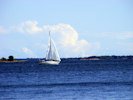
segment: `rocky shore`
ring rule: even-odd
[[[25,62],[22,60],[15,60],[11,61],[5,60],[0,60],[0,62],[8,63],[15,62]]]

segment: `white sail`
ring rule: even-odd
[[[38,62],[41,64],[44,64],[57,65],[59,64],[61,60],[59,56],[54,42],[51,38],[50,35],[50,31],[49,34],[48,46],[46,58],[46,61],[43,60]],[[51,41],[51,39],[54,46],[53,56],[52,54]]]
[[[51,39],[54,46],[53,58],[52,56],[53,60],[61,61],[58,53],[55,45],[54,41]]]
[[[49,37],[48,46],[46,58],[46,60],[51,60],[52,58],[52,52],[51,43],[51,39],[50,34],[49,32]]]

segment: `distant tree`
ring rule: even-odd
[[[14,57],[13,56],[9,56],[9,57],[8,61],[13,61],[14,59]]]
[[[1,60],[6,61],[6,58],[3,57]]]

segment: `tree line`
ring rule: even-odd
[[[7,59],[3,57],[2,58],[1,60],[4,61],[14,61],[14,57],[13,56],[9,56],[8,59]]]
[[[93,59],[106,60],[120,60],[124,59],[122,60],[127,59],[133,60],[133,56],[132,55],[126,56],[117,56],[113,55],[111,56],[94,56],[86,57],[80,58],[82,57],[76,58],[62,58],[62,60],[68,59],[73,60],[77,60],[84,59],[89,60]],[[1,60],[4,61],[14,61],[14,57],[13,56],[9,56],[8,59],[7,59],[3,57]]]
[[[61,60],[127,60],[125,59],[129,60],[133,60],[133,55],[125,56],[115,56],[117,55],[108,56],[104,55],[106,56],[94,56],[84,57],[70,58],[61,58]]]
[[[89,59],[96,58],[100,60],[113,60],[126,59],[133,59],[133,56],[132,55],[126,56],[117,56],[114,55],[110,56],[97,56],[85,57],[85,59]]]

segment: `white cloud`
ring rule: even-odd
[[[56,39],[57,37],[60,43],[61,44],[65,46],[69,44],[70,45],[75,45],[76,42],[78,38],[78,34],[77,33],[70,25],[64,24],[60,24],[52,26],[46,25],[48,26],[43,26],[44,29],[49,31],[50,29],[51,33],[55,33],[56,35]]]
[[[0,28],[0,34],[3,34],[15,31],[21,33],[25,33],[34,34],[40,32],[44,31],[43,30],[42,28],[38,27],[37,26],[38,22],[36,21],[26,21],[24,22],[23,22],[20,24],[16,26],[11,26],[8,30],[4,29],[1,25]]]
[[[17,31],[19,31],[21,33],[25,33],[26,32],[30,34],[35,34],[35,33],[43,31],[43,29],[36,26],[38,23],[37,21],[27,21],[22,23],[17,27]]]
[[[95,54],[100,47],[100,43],[99,42],[93,43],[89,43],[85,40],[83,39],[79,40],[78,38],[78,34],[75,29],[71,26],[67,24],[60,24],[52,26],[48,25],[43,26],[43,28],[44,29],[40,28],[36,26],[38,22],[36,21],[27,21],[22,23],[17,26],[14,26],[10,27],[8,32],[17,31],[21,33],[25,33],[34,34],[43,31],[43,29],[48,33],[49,30],[51,33],[51,35],[57,46],[58,52],[59,50],[59,55],[61,55],[61,57],[78,57],[91,55]],[[36,43],[34,42],[35,45],[34,46],[35,49],[33,50],[40,56],[43,52],[43,56],[46,52],[47,51],[43,51],[47,49],[47,44],[45,40],[42,41],[44,41],[43,43],[40,39],[39,41],[37,41],[41,43]],[[22,49],[25,54],[29,56],[27,57],[37,57],[31,50],[25,47],[22,48]],[[44,37],[47,35],[45,34],[41,34],[38,36]],[[38,38],[41,39],[46,39],[44,38]],[[36,37],[37,36],[38,34],[34,36]],[[4,29],[3,26],[2,29]],[[45,57],[44,55],[43,57]],[[46,44],[43,44],[44,43]]]
[[[69,25],[65,24],[60,24],[52,26],[46,25],[48,26],[43,26],[43,28],[47,31],[49,31],[50,29],[51,33],[52,36],[55,40],[57,44],[58,42],[59,52],[63,52],[63,54],[66,58],[66,56],[73,57],[81,56],[92,55],[92,51],[93,53],[100,48],[100,43],[89,43],[85,40],[84,39],[80,40],[78,40],[78,34],[75,30],[74,28]],[[91,51],[89,50],[93,50],[91,49],[95,48],[95,50]],[[93,45],[94,44],[96,45]]]
[[[38,23],[37,21],[27,21],[23,22],[20,24],[16,26],[13,26],[9,28],[9,32],[15,31],[21,33],[26,33],[33,34],[43,31],[43,29],[36,26]]]
[[[36,21],[26,21],[19,24],[20,25],[10,27],[6,30],[4,27],[0,26],[0,34],[4,34],[12,32],[12,34],[15,30],[15,32],[24,33],[34,34],[36,35],[32,35],[29,39],[28,37],[26,38],[30,40],[26,40],[29,42],[21,42],[24,44],[20,47],[20,50],[24,50],[22,51],[29,57],[38,57],[34,54],[36,53],[39,57],[45,57],[47,46],[48,35],[48,31],[52,32],[51,33],[51,36],[55,42],[56,45],[59,52],[59,55],[62,57],[80,57],[93,55],[100,54],[101,51],[99,51],[104,49],[100,48],[101,45],[100,42],[89,42],[84,39],[79,39],[78,37],[79,35],[73,27],[67,24],[63,24],[61,23],[53,26],[47,25],[43,26],[43,28],[39,27],[37,27],[38,22]],[[113,32],[105,32],[103,33],[98,33],[90,34],[86,34],[90,39],[91,37],[91,36],[96,38],[97,37],[101,37],[102,39],[101,41],[100,39],[98,40],[102,42],[106,38],[111,39],[110,41],[112,41],[112,38],[115,39],[132,39],[133,37],[133,32],[111,33]],[[132,54],[131,52],[133,52],[132,45],[133,44],[124,44],[124,40],[123,43],[123,44],[118,43],[118,51],[128,52]],[[26,43],[29,45],[32,45],[32,48],[34,48],[34,52],[29,49],[25,47],[24,47]],[[21,40],[25,40],[25,36],[24,38],[22,34]],[[108,50],[109,52],[111,49],[107,47],[105,47],[109,49],[105,49],[104,51]],[[36,34],[37,33],[42,32],[44,29],[45,31],[44,33]],[[12,37],[15,35],[18,36],[16,35],[18,34],[13,34]],[[14,46],[14,48],[19,48],[16,46]],[[13,38],[10,38],[11,40],[15,38]],[[129,47],[131,49],[128,49]],[[83,35],[85,34],[80,34]],[[126,47],[127,49],[125,49]],[[25,48],[22,48],[23,47]]]
[[[24,53],[28,55],[30,57],[35,58],[38,57],[34,54],[33,53],[31,50],[25,47],[22,48]]]

